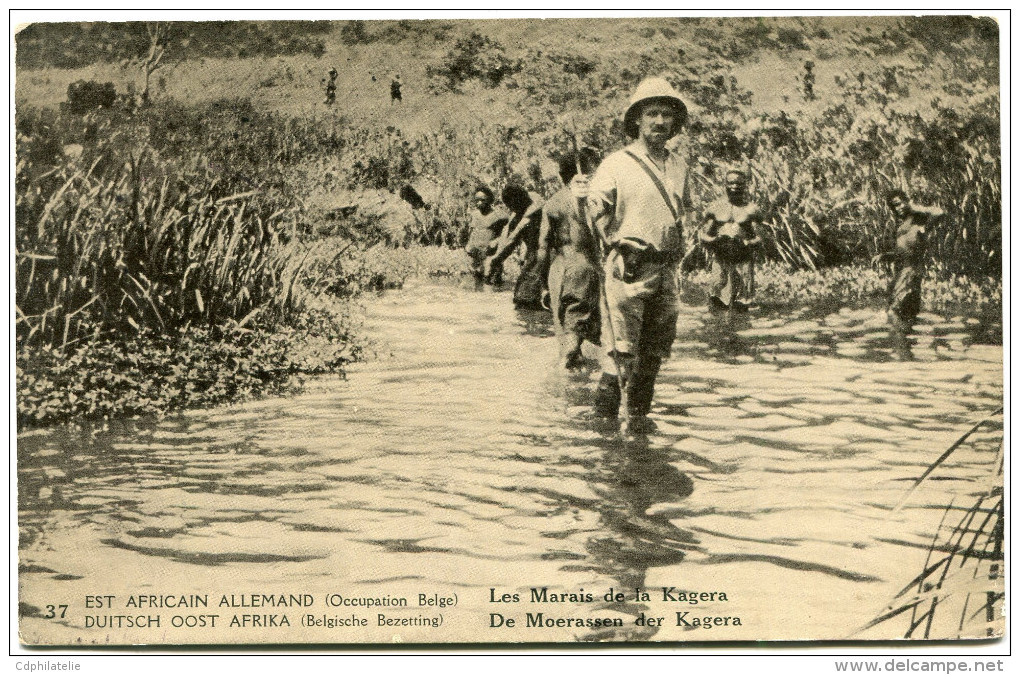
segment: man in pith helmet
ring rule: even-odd
[[[619,415],[622,385],[626,389],[632,430],[653,426],[644,418],[650,410],[654,386],[662,360],[669,356],[675,336],[679,309],[676,268],[682,256],[682,225],[691,204],[688,183],[688,167],[684,159],[667,147],[667,142],[682,131],[687,119],[687,108],[673,87],[663,78],[648,78],[639,84],[623,117],[625,131],[632,143],[607,157],[591,179],[588,194],[588,210],[609,251],[604,263],[607,317],[603,317],[602,343],[607,355],[596,396],[596,413],[609,417]]]

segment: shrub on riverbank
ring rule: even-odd
[[[292,326],[269,328],[262,326],[241,327],[235,324],[214,328],[191,326],[167,333],[144,329],[134,334],[101,336],[64,349],[46,345],[18,348],[16,362],[17,410],[19,429],[71,420],[102,419],[128,415],[160,414],[188,407],[209,406],[287,392],[299,385],[303,375],[336,372],[360,357],[362,348],[353,320],[343,308],[332,308],[307,311]]]
[[[30,111],[18,112],[15,239],[18,418],[20,425],[46,424],[68,419],[165,412],[186,406],[215,404],[283,390],[300,374],[336,372],[359,355],[360,349],[344,305],[323,306],[327,294],[353,296],[358,290],[341,287],[357,279],[332,280],[332,289],[309,281],[306,264],[318,246],[297,236],[295,202],[279,177],[292,149],[276,130],[249,139],[275,152],[258,157],[207,118],[180,125],[189,115],[167,108],[168,115],[128,115],[122,110],[97,111],[83,116]],[[253,167],[266,158],[274,165],[262,174]]]

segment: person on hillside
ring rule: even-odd
[[[609,315],[603,317],[602,345],[607,357],[596,393],[595,414],[613,418],[618,415],[623,391],[626,392],[631,429],[639,431],[653,427],[645,417],[650,410],[656,378],[662,361],[669,356],[675,336],[679,307],[676,269],[682,256],[682,224],[691,205],[686,161],[666,143],[680,133],[687,120],[687,108],[672,86],[663,78],[649,78],[638,84],[623,117],[624,131],[633,142],[605,158],[591,180],[587,211],[610,249],[604,263],[604,288]]]
[[[902,190],[892,190],[886,196],[886,203],[894,215],[895,241],[893,250],[876,255],[872,262],[892,262],[893,274],[889,286],[889,302],[887,313],[891,326],[903,337],[912,329],[920,310],[921,298],[921,284],[924,273],[927,240],[930,232],[945,215],[940,209],[922,207],[913,204]]]
[[[402,103],[402,96],[401,89],[402,85],[399,74],[391,81],[390,87],[391,99],[391,106],[395,103]]]
[[[700,235],[701,240],[713,255],[712,275],[713,279],[709,295],[709,305],[712,310],[723,310],[746,311],[753,298],[754,288],[754,249],[761,241],[756,232],[755,225],[761,221],[760,211],[748,192],[748,177],[746,171],[734,168],[726,173],[726,197],[713,203],[707,211],[705,226]]]
[[[328,71],[328,79],[324,78],[323,82],[325,86],[325,98],[324,102],[326,106],[331,106],[335,104],[338,72],[336,68],[334,67]]]
[[[538,267],[548,269],[548,284],[554,327],[560,342],[559,366],[568,370],[580,368],[582,344],[585,340],[600,345],[600,313],[599,306],[600,290],[598,266],[600,262],[597,238],[582,217],[575,183],[584,181],[598,166],[600,158],[594,150],[586,148],[578,153],[568,153],[559,159],[559,174],[564,186],[547,201],[544,208],[538,244]]]
[[[804,100],[809,102],[814,101],[816,97],[814,91],[815,75],[813,71],[814,67],[814,62],[809,60],[804,63],[805,72],[802,78]]]
[[[491,189],[484,185],[478,185],[473,194],[473,200],[476,211],[471,218],[468,240],[465,248],[471,260],[471,270],[476,282],[476,287],[480,287],[484,283],[497,284],[502,282],[502,268],[486,264],[486,260],[494,253],[499,239],[509,219],[509,215],[506,210],[495,205],[495,196]]]
[[[537,193],[527,191],[523,186],[511,183],[501,193],[502,202],[511,211],[511,218],[500,239],[492,256],[486,262],[486,275],[494,269],[501,270],[504,262],[519,246],[524,245],[524,255],[514,290],[513,299],[515,307],[522,309],[542,309],[542,296],[546,289],[546,274],[547,268],[538,264],[538,243],[541,225],[543,200]]]

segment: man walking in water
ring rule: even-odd
[[[705,227],[699,238],[713,254],[713,280],[709,297],[710,309],[746,310],[753,298],[754,288],[753,247],[761,242],[754,227],[761,219],[759,211],[749,195],[747,187],[747,173],[741,169],[732,169],[726,173],[726,198],[717,201],[710,206],[706,215]]]
[[[690,205],[687,163],[666,144],[683,129],[688,109],[670,84],[663,78],[648,78],[639,84],[624,115],[624,129],[632,143],[607,157],[591,180],[588,201],[589,213],[610,251],[604,263],[607,316],[603,318],[602,342],[607,358],[596,394],[596,413],[608,417],[618,416],[622,391],[626,393],[631,430],[640,431],[654,427],[645,417],[650,410],[656,376],[663,360],[669,356],[675,336],[679,308],[676,268],[681,258],[683,220]]]
[[[904,339],[911,329],[920,310],[921,296],[921,282],[924,275],[924,266],[926,255],[926,242],[932,229],[944,214],[940,209],[919,207],[911,203],[902,190],[891,190],[886,197],[886,201],[895,218],[895,246],[893,250],[875,256],[873,262],[887,261],[893,263],[893,277],[889,286],[888,318],[898,337]]]
[[[502,203],[510,210],[511,216],[509,221],[496,245],[495,251],[485,263],[485,270],[501,270],[504,262],[518,246],[523,244],[525,251],[514,290],[513,298],[514,306],[520,309],[542,310],[542,296],[546,286],[546,267],[538,265],[538,244],[542,215],[543,201],[539,195],[517,184],[511,183],[501,193]]]
[[[564,187],[551,197],[545,205],[538,244],[538,266],[548,270],[548,284],[554,326],[560,342],[560,367],[569,370],[581,367],[581,348],[584,340],[600,345],[599,280],[599,248],[595,235],[581,218],[577,196],[572,188],[575,183],[586,180],[598,165],[599,156],[593,149],[586,148],[578,153],[569,153],[559,159],[559,174]]]

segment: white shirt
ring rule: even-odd
[[[669,150],[662,170],[648,155],[642,142],[636,140],[624,149],[613,153],[604,160],[590,182],[589,208],[593,217],[600,226],[607,240],[612,243],[627,238],[636,239],[651,245],[660,252],[678,252],[682,244],[680,233],[682,223],[675,220],[661,193],[644,169],[624,151],[629,151],[641,158],[660,180],[680,218],[691,206],[686,163],[674,152]]]

